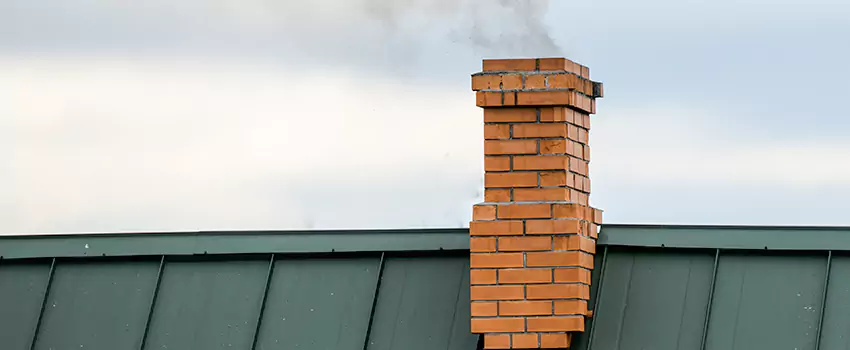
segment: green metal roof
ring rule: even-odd
[[[208,232],[0,237],[0,338],[5,349],[475,349],[479,338],[469,333],[468,232],[464,229],[447,230]],[[574,349],[846,349],[850,345],[850,228],[604,225],[600,236],[592,287],[594,315],[574,343]]]

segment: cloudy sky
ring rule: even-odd
[[[590,66],[593,79],[605,83],[606,95],[592,119],[592,204],[605,210],[607,223],[850,225],[850,113],[845,105],[850,98],[850,3],[838,0],[593,1],[493,0],[151,0],[140,2],[97,0],[3,0],[0,9],[0,233],[152,231],[250,229],[467,227],[472,204],[481,201],[483,181],[481,111],[475,107],[469,74],[478,71],[483,57],[529,57],[563,55]]]

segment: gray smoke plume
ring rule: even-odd
[[[428,26],[438,23],[447,30],[446,38],[456,43],[469,45],[479,54],[490,56],[554,56],[561,55],[562,51],[552,37],[544,21],[549,8],[549,0],[364,0],[364,11],[371,18],[381,21],[387,29],[397,34],[404,33],[403,27],[412,22],[425,20]],[[408,33],[416,35],[421,33]],[[412,40],[416,38],[406,38]]]

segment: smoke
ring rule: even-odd
[[[416,23],[424,22],[425,26],[443,25],[447,30],[444,38],[461,45],[467,45],[478,54],[488,56],[556,56],[562,54],[562,50],[555,41],[544,21],[549,8],[549,0],[381,0],[364,0],[363,9],[368,17],[380,21],[386,30],[407,40],[418,41],[423,32],[428,32],[427,28],[416,27]]]

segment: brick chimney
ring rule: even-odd
[[[595,112],[595,98],[602,96],[602,84],[589,80],[589,68],[563,58],[483,60],[483,71],[471,77],[477,105],[483,108],[484,126],[485,202],[475,205],[470,230],[471,331],[484,335],[485,349],[557,349],[569,347],[572,332],[584,332],[591,272],[601,211],[589,207],[590,183],[588,169],[590,155],[588,143],[589,115]]]

